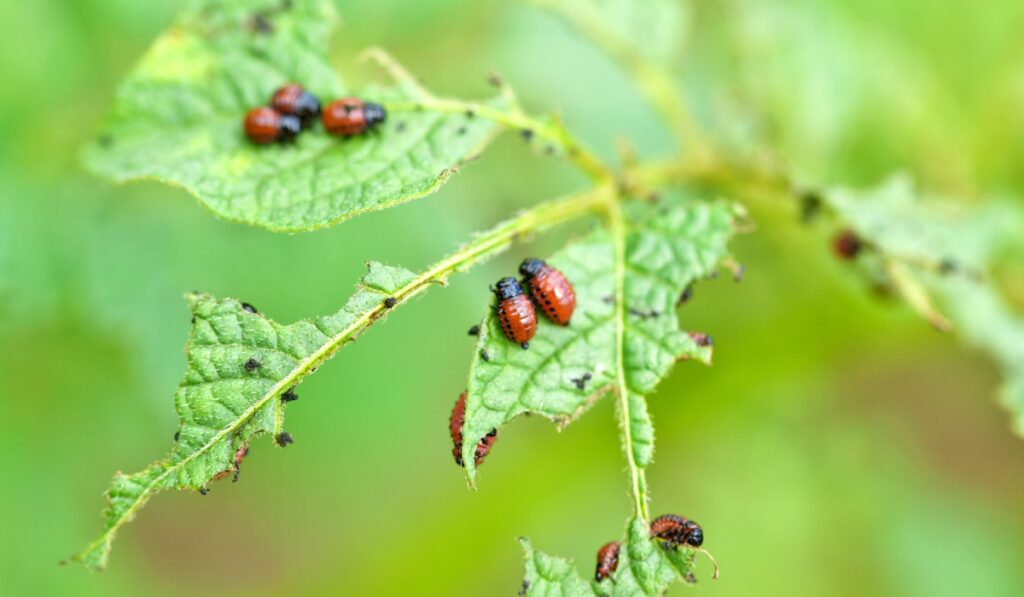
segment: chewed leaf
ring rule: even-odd
[[[471,453],[478,439],[523,413],[537,413],[565,427],[614,386],[616,369],[616,331],[613,248],[609,232],[602,228],[571,244],[547,261],[566,276],[575,288],[576,308],[570,326],[558,326],[541,317],[536,335],[527,350],[507,340],[490,308],[482,326],[469,380],[463,450],[469,478],[474,479],[475,467]],[[626,243],[624,364],[626,383],[631,395],[630,423],[633,428],[633,451],[640,466],[647,466],[653,454],[653,434],[643,397],[652,391],[677,360],[689,358],[710,362],[711,347],[699,345],[690,335],[680,330],[676,309],[681,293],[696,281],[709,275],[726,255],[726,243],[734,231],[734,209],[728,204],[684,203],[667,202],[663,207],[639,206],[630,213]]]
[[[519,541],[524,553],[525,576],[519,594],[526,596],[560,595],[570,597],[591,597],[597,595],[590,584],[581,577],[576,569],[572,560],[548,555],[534,550],[532,544],[528,538],[522,537]]]
[[[693,582],[692,576],[697,552],[686,545],[667,551],[650,537],[647,524],[635,517],[629,523],[626,540],[622,542],[619,549],[617,565],[611,577],[599,581],[585,581],[572,561],[535,551],[530,541],[524,538],[519,539],[525,555],[525,576],[523,584],[525,595],[549,595],[554,594],[573,597],[600,595],[612,597],[634,597],[640,595],[654,596],[663,594],[671,584],[678,582]],[[593,571],[588,571],[587,577],[592,577]]]
[[[254,107],[266,104],[273,91],[284,82],[299,82],[325,102],[344,96],[347,90],[328,62],[329,37],[337,19],[332,4],[324,0],[255,0],[191,0],[175,23],[154,43],[119,89],[112,109],[102,125],[96,141],[85,150],[85,162],[95,172],[119,182],[151,178],[183,187],[213,212],[226,219],[275,230],[298,231],[326,227],[367,211],[379,210],[429,194],[441,185],[455,168],[478,152],[496,130],[493,122],[464,115],[423,111],[392,114],[377,132],[348,140],[326,134],[319,122],[289,145],[254,146],[241,129],[245,113]],[[423,99],[421,87],[400,84],[389,90],[364,90],[371,100],[383,103]]]
[[[179,424],[174,447],[168,457],[133,475],[117,474],[110,488],[103,535],[73,559],[95,569],[104,569],[115,534],[125,522],[129,522],[154,493],[166,489],[191,489],[205,491],[218,474],[236,468],[236,453],[258,435],[271,434],[279,445],[286,445],[290,437],[283,434],[285,395],[347,342],[353,340],[370,321],[386,314],[385,300],[415,279],[413,272],[372,262],[356,292],[336,314],[283,326],[254,311],[252,307],[233,299],[217,299],[208,295],[189,294],[194,323],[186,350],[188,368],[174,398]]]
[[[911,292],[903,291],[904,297],[920,312],[929,317],[931,302],[925,291],[929,291],[952,322],[955,330],[970,343],[988,353],[1004,373],[1005,381],[1000,393],[1001,402],[1013,413],[1015,430],[1024,435],[1024,318],[1017,314],[988,277],[992,267],[1009,246],[1024,251],[1024,212],[1019,205],[1006,201],[992,201],[973,207],[920,195],[907,177],[895,177],[877,188],[864,191],[833,189],[826,196],[829,205],[859,236],[869,242],[876,255],[889,263],[888,272],[899,272],[901,284],[912,283]]]

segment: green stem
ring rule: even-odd
[[[386,103],[385,108],[391,112],[405,112],[426,110],[440,112],[469,114],[494,121],[504,126],[547,141],[562,152],[575,165],[595,181],[602,182],[612,178],[612,170],[579,142],[558,122],[552,123],[539,120],[514,107],[508,110],[496,108],[490,105],[478,102],[426,96],[419,100]]]
[[[646,483],[644,470],[637,463],[633,449],[630,396],[625,374],[624,356],[626,315],[625,298],[625,271],[626,267],[625,224],[620,203],[617,196],[613,196],[604,204],[613,241],[614,277],[614,301],[616,368],[616,378],[615,383],[622,429],[624,449],[630,474],[632,494],[635,514],[644,521],[648,520]]]
[[[449,275],[463,271],[503,251],[520,238],[591,213],[599,213],[614,194],[612,185],[600,185],[588,191],[538,205],[479,235],[456,251],[422,272],[392,295],[396,301],[390,308],[382,304],[359,317],[313,352],[248,408],[230,425],[221,430],[205,444],[182,460],[170,465],[152,480],[124,515],[74,559],[83,560],[93,551],[103,548],[123,524],[128,522],[170,475],[199,456],[207,452],[226,437],[235,433],[272,400],[276,399],[289,388],[294,387],[342,348],[387,314],[425,291],[434,284],[446,284]]]

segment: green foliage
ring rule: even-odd
[[[625,67],[685,151],[663,162],[635,163],[631,150],[623,151],[624,165],[615,169],[586,150],[557,117],[538,119],[526,114],[509,88],[496,80],[501,96],[492,102],[478,103],[435,97],[379,50],[369,54],[391,72],[395,87],[362,89],[361,95],[385,104],[391,116],[379,134],[341,141],[316,128],[288,146],[256,147],[240,131],[242,116],[284,81],[300,81],[326,101],[347,91],[325,60],[334,14],[327,1],[193,0],[125,81],[96,142],[86,150],[86,162],[96,172],[118,181],[151,178],[184,187],[220,217],[280,231],[313,230],[431,193],[459,165],[478,153],[500,126],[515,128],[536,150],[563,157],[592,179],[594,188],[534,208],[480,236],[420,274],[372,262],[356,293],[337,314],[282,327],[236,301],[190,294],[195,323],[187,349],[189,368],[174,400],[181,423],[171,455],[137,474],[116,476],[109,491],[104,534],[75,558],[94,569],[104,568],[115,533],[160,489],[206,489],[237,466],[237,455],[257,435],[271,434],[283,445],[284,396],[337,351],[388,312],[430,286],[497,253],[522,236],[590,213],[602,214],[601,225],[550,257],[576,287],[577,307],[571,326],[558,327],[543,319],[528,351],[504,339],[492,311],[485,315],[469,376],[463,455],[471,485],[477,473],[473,456],[477,440],[521,414],[536,413],[566,427],[606,393],[616,397],[634,507],[614,579],[597,584],[584,581],[570,561],[537,552],[523,539],[529,594],[659,595],[677,580],[692,582],[695,549],[666,551],[649,538],[645,471],[654,457],[654,430],[645,401],[679,359],[710,362],[712,350],[681,329],[676,311],[681,293],[728,262],[727,244],[745,213],[735,204],[694,199],[745,186],[794,198],[788,173],[736,167],[703,134],[666,66],[678,53],[687,13],[679,2],[606,0],[542,1],[580,28]],[[979,280],[997,251],[995,239],[1021,238],[1022,220],[984,212],[968,226],[944,208],[919,206],[908,184],[899,182],[868,193],[835,190],[824,194],[828,207],[865,240],[872,256],[860,261],[868,273],[889,284],[938,328],[949,325],[930,297],[935,294],[970,340],[992,354],[1010,378],[1003,392],[1024,426],[1024,325],[999,294]],[[680,197],[664,194],[669,184],[687,189]]]
[[[216,474],[234,469],[236,451],[259,435],[270,434],[277,440],[283,431],[285,402],[280,397],[295,387],[345,343],[353,340],[368,322],[387,313],[383,302],[415,278],[413,272],[372,262],[357,291],[336,314],[286,325],[278,324],[233,299],[216,299],[208,295],[192,294],[188,296],[194,321],[186,351],[188,369],[175,395],[175,406],[180,422],[174,447],[168,457],[133,475],[117,474],[109,490],[103,535],[74,558],[97,570],[106,567],[112,541],[122,525],[130,521],[154,493],[166,489],[193,489],[205,491]]]
[[[870,243],[865,266],[882,272],[883,282],[891,283],[924,315],[935,323],[944,321],[928,299],[925,290],[935,295],[957,331],[970,343],[989,354],[1003,373],[1005,381],[1000,393],[1001,402],[1013,413],[1016,431],[1024,435],[1024,320],[1003,297],[992,278],[994,267],[1007,250],[1024,250],[1024,213],[1019,206],[1007,201],[993,201],[974,207],[936,198],[922,197],[907,177],[895,177],[877,188],[861,192],[838,188],[827,193],[827,203],[845,223]]]
[[[695,358],[710,363],[711,348],[699,346],[688,334],[680,330],[676,309],[683,290],[711,273],[727,255],[726,244],[735,229],[735,206],[723,203],[707,204],[692,200],[667,199],[660,205],[631,205],[626,242],[624,318],[615,307],[616,260],[610,231],[601,227],[551,257],[549,261],[573,282],[578,303],[569,327],[558,326],[540,316],[537,334],[527,351],[505,339],[492,308],[485,315],[470,374],[462,456],[471,482],[477,473],[472,454],[477,441],[493,429],[499,429],[521,413],[536,413],[553,421],[562,429],[608,392],[614,392],[619,366],[623,368],[630,399],[631,450],[639,466],[646,467],[653,456],[653,429],[642,397],[652,391],[677,360]],[[619,364],[616,349],[617,327],[624,329],[624,360]]]
[[[524,586],[526,595],[563,595],[575,597],[602,595],[613,597],[626,597],[636,595],[661,595],[674,583],[680,581],[690,583],[696,582],[693,576],[696,552],[693,548],[682,546],[673,550],[664,549],[650,537],[647,524],[642,520],[635,518],[628,523],[626,540],[621,543],[617,567],[612,577],[600,581],[583,581],[572,561],[535,551],[530,541],[524,537],[519,540],[525,556],[525,573]]]
[[[333,5],[325,0],[298,0],[284,5],[277,0],[191,0],[173,25],[157,39],[119,89],[114,104],[95,141],[85,152],[85,162],[94,172],[120,182],[150,178],[183,187],[219,217],[280,231],[299,231],[327,227],[364,212],[382,209],[430,194],[442,184],[453,170],[483,147],[497,129],[493,122],[460,114],[413,112],[391,115],[379,134],[344,140],[327,134],[318,123],[290,145],[255,146],[243,135],[242,122],[247,110],[267,103],[274,89],[286,82],[301,82],[325,103],[348,92],[327,61],[330,34],[336,21]],[[389,89],[364,89],[365,96],[382,103],[421,101],[427,93],[416,85],[403,84]]]

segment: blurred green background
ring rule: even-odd
[[[176,425],[170,397],[183,369],[188,315],[181,293],[194,288],[248,301],[281,322],[336,310],[370,258],[417,269],[516,209],[576,187],[583,181],[563,165],[531,155],[510,135],[431,198],[313,234],[277,235],[215,220],[183,192],[151,183],[114,187],[82,173],[75,155],[108,105],[118,81],[176,12],[170,0],[37,0],[0,5],[0,358],[3,543],[0,547],[0,594],[231,594],[470,595],[514,594],[522,576],[516,535],[527,534],[546,552],[573,557],[589,576],[597,546],[621,535],[630,505],[612,403],[605,401],[561,435],[539,418],[519,420],[502,434],[474,494],[451,461],[445,418],[464,381],[472,346],[465,332],[489,302],[486,285],[530,252],[545,252],[574,231],[563,231],[458,278],[392,316],[303,384],[287,419],[297,443],[283,451],[257,441],[238,484],[218,483],[210,494],[161,493],[121,532],[105,574],[56,565],[99,533],[102,494],[115,470],[136,471],[167,451]],[[696,589],[708,595],[1024,595],[1024,445],[992,398],[997,376],[989,362],[924,325],[901,304],[879,302],[826,252],[830,229],[804,229],[791,208],[753,206],[761,230],[735,243],[748,275],[739,286],[724,278],[700,285],[681,315],[685,326],[714,334],[716,366],[681,365],[650,401],[660,439],[650,479],[654,512],[677,512],[700,521],[723,576]],[[694,3],[687,36],[689,91],[702,117],[741,144],[753,133],[769,140],[802,174],[814,180],[872,185],[896,169],[912,172],[925,187],[971,199],[1024,189],[1024,5],[1017,0],[863,0],[737,0]],[[353,58],[366,45],[385,45],[439,93],[477,97],[487,93],[483,73],[494,67],[538,110],[554,107],[600,153],[612,159],[615,138],[627,135],[645,156],[669,149],[669,139],[617,68],[559,21],[526,5],[492,0],[338,2],[344,23],[333,48],[336,65],[356,84],[373,76]]]

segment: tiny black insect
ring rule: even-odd
[[[590,372],[586,372],[578,378],[574,378],[570,380],[579,390],[584,391],[588,383],[592,379],[592,375]]]
[[[271,20],[265,15],[261,13],[256,13],[251,17],[250,24],[252,31],[258,34],[268,35],[274,32],[274,26]]]
[[[473,325],[468,331],[468,335],[473,336],[478,336],[480,331],[480,326],[478,325]]]
[[[248,303],[242,301],[241,305],[242,309],[250,313],[256,314],[258,311],[254,306]]]
[[[485,348],[480,350],[480,355],[483,360],[487,362],[491,360],[488,352]]]
[[[297,400],[300,397],[294,392],[294,386],[282,394],[281,399],[282,402],[289,402]]]
[[[276,436],[275,440],[278,446],[284,447],[294,442],[293,437],[287,432],[281,432]]]
[[[475,115],[475,111],[471,109],[467,109],[465,113],[466,117],[469,118],[474,118],[476,114]]]
[[[822,204],[822,199],[819,193],[811,188],[801,193],[800,198],[800,205],[801,221],[806,224],[812,221],[818,214],[821,210]]]
[[[521,587],[518,593],[519,596],[525,596],[529,590],[530,586],[529,580],[525,579],[522,582]]]
[[[397,299],[393,297],[387,297],[383,302],[384,306],[389,309],[393,308],[397,303]]]
[[[950,258],[945,258],[940,261],[938,265],[938,269],[939,273],[944,274],[949,274],[955,272],[958,268],[958,264]]]
[[[683,291],[680,295],[676,305],[679,305],[685,303],[692,299],[693,293],[693,286],[689,284]]]
[[[209,489],[206,487],[202,487],[198,489],[201,495],[205,496],[209,493]]]
[[[253,372],[263,366],[259,361],[254,358],[250,358],[244,363],[244,367],[247,372]]]
[[[531,129],[523,129],[520,131],[520,135],[524,141],[530,141],[533,139],[535,132]]]
[[[175,442],[179,441],[180,437],[180,431],[176,431],[174,435],[174,440]]]
[[[195,324],[197,319],[195,315],[192,315],[191,319],[191,323],[194,325]]]

